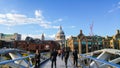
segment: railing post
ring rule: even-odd
[[[30,68],[30,61],[28,61],[28,68]]]
[[[20,68],[20,65],[23,60],[18,60],[20,61],[18,67],[19,68]]]

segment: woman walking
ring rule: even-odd
[[[35,59],[35,68],[39,68],[40,66],[40,54],[39,50],[36,50]]]

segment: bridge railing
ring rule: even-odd
[[[16,61],[20,60],[22,62],[24,59],[29,58],[29,61],[28,60],[29,64],[28,62],[28,67],[29,67],[31,63],[31,59],[30,58],[33,58],[35,56],[33,55],[28,55],[30,56],[21,57],[11,60],[9,60],[1,61],[0,64],[1,65],[13,63],[15,64],[14,61]],[[15,65],[18,66],[21,68],[21,67],[24,68],[26,67],[20,65],[21,63]],[[32,66],[31,65],[31,67],[32,67]]]
[[[110,67],[111,68],[112,67],[112,68],[120,68],[120,65],[119,64],[112,63],[101,59],[98,59],[91,56],[89,56],[85,54],[80,54],[80,59],[79,59],[79,62],[81,64],[81,66],[85,67],[94,68],[90,66],[91,60],[93,62],[96,64],[96,67],[95,68],[102,68],[102,66],[107,66],[107,68]],[[98,62],[101,63],[101,65],[98,65]],[[87,62],[88,64],[86,64]],[[86,59],[84,60],[84,59]],[[85,61],[85,60],[87,60]]]
[[[0,49],[0,54],[3,54],[16,51],[19,52],[26,52],[26,51],[18,49],[12,48],[4,48]]]
[[[30,55],[28,56],[22,57],[11,60],[2,61],[1,60],[0,65],[5,64],[16,61],[21,60],[32,57],[34,57],[34,55]]]
[[[31,58],[35,58],[35,54],[34,54],[32,55],[31,55],[23,57],[19,57],[15,59],[11,60],[1,60],[0,63],[0,67],[1,65],[5,65],[6,64],[12,66],[10,65],[14,66],[13,65],[18,68],[27,68],[23,66],[22,67],[21,63],[23,60],[29,58],[28,63],[28,68],[29,68],[33,67],[32,68],[34,67],[34,62],[33,64],[34,60],[32,59],[31,61]],[[49,55],[47,58],[46,53],[41,53],[41,55],[40,60],[41,60],[40,64],[42,64],[46,62],[48,59],[49,61]],[[19,64],[13,63],[16,61],[20,61]],[[32,62],[32,60],[33,60],[33,61]],[[31,65],[32,65],[33,66],[31,66]]]

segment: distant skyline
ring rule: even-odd
[[[80,30],[83,30],[83,32],[85,35],[89,35],[90,31],[90,26],[93,22],[93,33],[94,35],[107,36],[105,35],[111,36],[115,34],[117,29],[119,29],[120,31],[120,0],[0,0],[0,33],[10,34],[17,33],[22,34],[22,38],[23,40],[26,36],[30,36],[34,38],[41,38],[42,33],[46,34],[45,35],[45,39],[54,39],[55,37],[55,35],[59,29],[59,26],[62,26],[62,28],[65,33],[66,37],[73,36],[77,36],[80,32]]]

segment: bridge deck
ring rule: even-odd
[[[56,68],[66,68],[64,60],[61,60],[61,57],[57,57]],[[40,68],[51,68],[51,60],[49,60],[49,61],[42,65]],[[68,62],[67,68],[76,68],[73,64],[73,62],[69,57]],[[53,68],[54,68],[54,67],[53,66]]]

